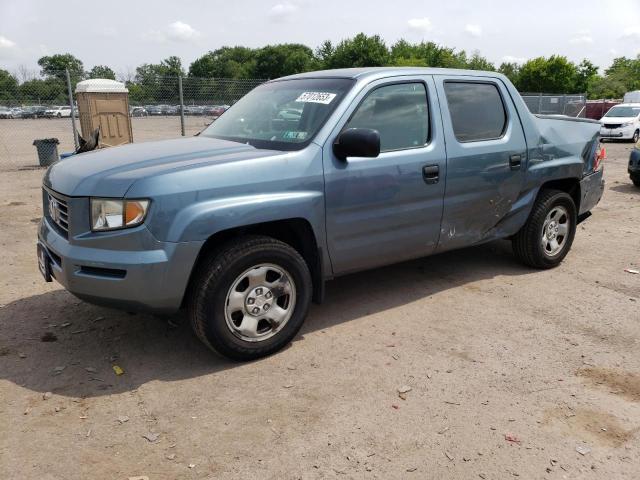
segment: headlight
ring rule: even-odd
[[[632,125],[633,123],[631,120],[630,122],[626,122],[621,124],[622,127],[626,127]]]
[[[91,198],[91,227],[93,231],[103,231],[133,227],[139,225],[144,221],[150,201],[146,199],[117,200],[98,198]]]

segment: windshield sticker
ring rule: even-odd
[[[304,140],[307,136],[307,132],[305,131],[287,131],[283,132],[283,139],[296,140]]]
[[[320,92],[304,92],[294,101],[304,103],[314,103],[329,104],[336,97],[336,93]]]

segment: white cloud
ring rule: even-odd
[[[640,27],[631,27],[625,29],[622,36],[621,35],[621,39],[627,40],[631,40],[640,41]]]
[[[156,43],[166,43],[167,41],[182,42],[192,42],[198,39],[202,34],[187,23],[180,21],[176,21],[161,30],[151,30],[142,34],[143,39]]]
[[[284,21],[288,19],[293,14],[298,10],[298,6],[290,2],[283,2],[275,5],[270,9],[269,13],[269,17],[274,21]]]
[[[527,59],[523,57],[517,57],[509,55],[507,55],[502,57],[502,62],[507,63],[512,63],[521,64],[526,63]]]
[[[465,27],[465,32],[473,37],[480,37],[482,34],[482,29],[480,25],[472,24],[467,24]]]
[[[422,18],[415,18],[408,20],[408,27],[412,30],[419,32],[424,33],[428,32],[432,30],[432,23],[428,17],[424,17]]]
[[[16,46],[15,42],[12,41],[5,37],[1,35],[0,36],[0,48],[3,49],[10,49]]]
[[[175,21],[169,25],[167,33],[169,37],[174,40],[181,41],[191,41],[196,39],[201,36],[201,33],[195,29],[190,25],[181,21]]]
[[[594,41],[589,30],[582,30],[575,33],[574,36],[568,41],[572,44],[581,45],[591,44],[595,42]]]

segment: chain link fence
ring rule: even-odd
[[[259,79],[228,79],[154,76],[125,82],[129,92],[129,101],[134,143],[194,135],[203,129],[243,96],[264,81]],[[69,90],[74,91],[76,83],[82,79],[70,77],[67,81],[66,71],[45,79],[37,79],[24,82],[11,92],[0,92],[0,171],[6,171],[35,168],[39,166],[34,140],[46,138],[57,138],[59,142],[58,149],[60,153],[75,151],[74,134],[72,123],[72,104],[69,99]],[[77,110],[74,97],[73,108],[77,120]]]
[[[564,95],[524,93],[521,95],[526,105],[533,114],[553,115],[564,115],[583,118],[586,116],[586,108],[587,102],[586,95],[578,94]]]

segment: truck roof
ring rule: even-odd
[[[314,71],[291,75],[273,80],[312,78],[333,78],[370,79],[383,78],[392,76],[413,75],[440,75],[473,76],[486,77],[486,76],[503,78],[502,74],[496,72],[476,70],[422,67],[364,67],[362,68],[350,68],[327,70]]]

